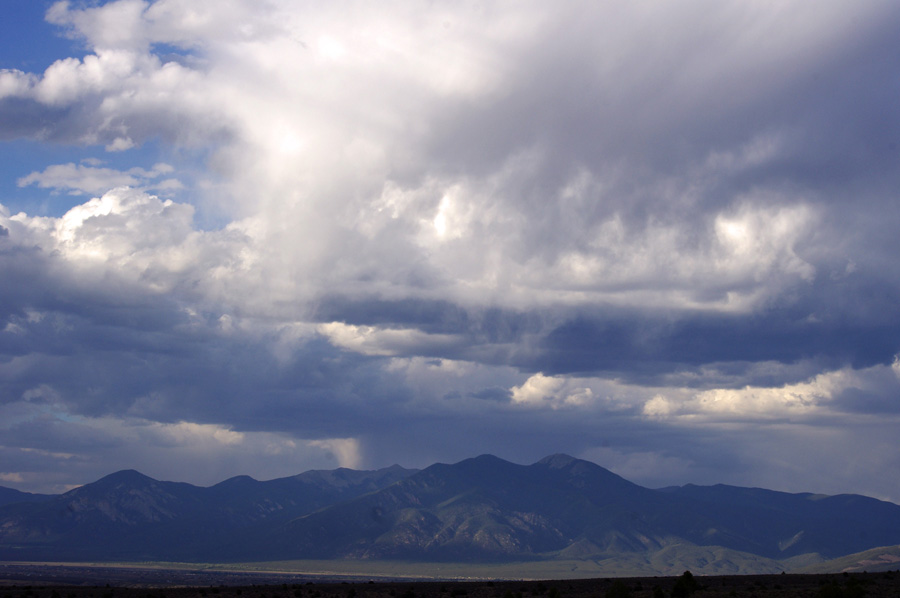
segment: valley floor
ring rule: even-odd
[[[0,563],[0,598],[606,598],[653,598],[660,595],[671,598],[678,577],[611,578],[531,581],[476,581],[342,580],[338,577],[325,577],[245,571],[234,572],[147,567]],[[803,575],[796,574],[694,577],[699,587],[691,594],[695,598],[900,598],[900,570],[874,573],[825,574]]]

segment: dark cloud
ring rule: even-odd
[[[862,325],[858,322],[815,322],[792,310],[788,312],[696,318],[673,322],[655,322],[640,314],[623,314],[619,317],[606,319],[581,317],[563,324],[548,334],[543,343],[544,351],[534,369],[558,373],[609,373],[619,376],[652,379],[654,375],[715,363],[731,362],[746,363],[775,361],[785,363],[816,359],[824,367],[838,368],[848,364],[858,369],[892,362],[900,347],[897,340],[900,324],[888,316],[889,321]],[[742,384],[759,383],[755,380],[744,380]]]

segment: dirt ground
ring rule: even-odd
[[[0,565],[0,598],[688,598],[784,598],[791,597],[824,598],[900,598],[900,571],[843,574],[688,577],[667,577],[540,581],[361,581],[319,580],[297,576],[239,573],[235,574],[131,569],[53,568],[12,568]]]

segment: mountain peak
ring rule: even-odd
[[[97,482],[111,482],[120,483],[125,482],[130,483],[139,482],[156,481],[135,469],[119,470],[102,478]]]
[[[232,488],[251,485],[257,483],[257,480],[247,475],[239,475],[227,479],[214,485],[213,487],[220,488]]]
[[[109,492],[116,491],[128,488],[146,488],[159,483],[158,481],[137,471],[132,469],[128,469],[115,472],[105,476],[94,482],[72,489],[64,495],[78,495],[93,494],[99,492]]]
[[[548,466],[551,469],[561,469],[569,466],[574,463],[578,462],[579,460],[569,455],[561,453],[557,453],[546,457],[537,462],[537,464]]]

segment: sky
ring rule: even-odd
[[[35,492],[61,492],[129,467],[159,479],[210,485],[240,473],[267,480],[312,469],[418,467],[490,453],[521,464],[558,452],[588,459],[646,487],[723,483],[798,492],[859,493],[900,503],[900,62],[900,4],[890,1],[577,1],[306,2],[290,0],[2,1],[0,8],[0,485]]]

